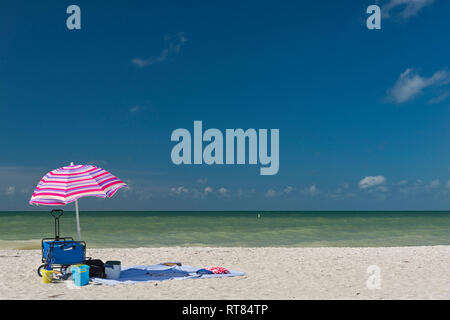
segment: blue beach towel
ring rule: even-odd
[[[91,278],[92,282],[114,286],[113,285],[124,283],[127,284],[131,284],[139,282],[147,282],[169,280],[173,279],[177,280],[181,280],[199,278],[216,278],[223,277],[244,276],[246,272],[241,272],[230,270],[230,273],[226,274],[214,274],[205,272],[206,270],[202,268],[197,268],[186,265],[178,266],[168,266],[161,264],[154,265],[143,265],[126,267],[122,268],[119,279],[115,280],[113,279]]]

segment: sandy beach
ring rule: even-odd
[[[75,288],[70,281],[43,284],[35,271],[40,264],[40,250],[0,250],[0,299],[253,299],[257,300],[264,299],[450,299],[450,246],[423,247],[355,248],[241,248],[179,247],[118,249],[88,249],[86,255],[105,260],[122,260],[122,266],[150,264],[168,261],[179,261],[185,264],[198,267],[223,266],[234,270],[247,272],[244,277],[209,279],[172,280],[128,285],[122,284],[112,287],[93,283],[81,288]],[[371,265],[379,266],[381,273],[381,289],[367,289],[366,282],[370,276],[366,269]]]

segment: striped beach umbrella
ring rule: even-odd
[[[46,205],[50,206],[65,205],[69,203],[75,202],[76,215],[78,239],[81,240],[79,217],[78,199],[87,196],[102,197],[100,198],[112,197],[121,187],[128,187],[125,183],[107,171],[92,165],[72,165],[53,170],[48,173],[40,180],[29,202],[31,205]]]

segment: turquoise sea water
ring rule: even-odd
[[[261,219],[257,218],[258,212],[90,212],[82,211],[80,215],[82,237],[90,247],[147,247],[170,246],[283,246],[291,247],[348,246],[354,247],[383,246],[450,245],[450,212],[261,212]],[[54,221],[48,212],[0,212],[0,248],[29,249],[40,247],[40,238],[54,236]],[[61,236],[71,236],[76,238],[75,212],[66,211],[61,218]]]

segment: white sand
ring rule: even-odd
[[[92,283],[82,288],[75,288],[70,281],[47,284],[43,284],[35,271],[40,264],[40,250],[0,250],[0,299],[255,299],[450,299],[450,246],[429,247],[355,248],[217,248],[197,247],[193,248],[181,247],[123,249],[88,249],[87,255],[104,260],[121,260],[123,265],[154,264],[167,261],[178,261],[196,267],[223,266],[234,270],[247,272],[245,277],[210,279],[173,280],[129,285],[122,284],[112,287]],[[366,282],[369,276],[367,269],[369,265],[378,265],[381,271],[381,289],[367,289]]]

